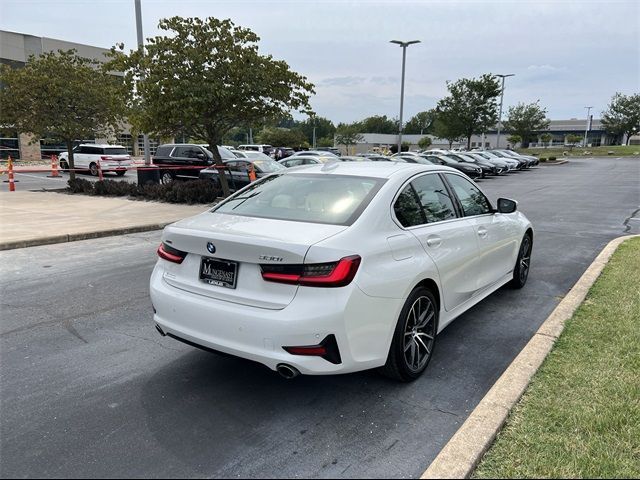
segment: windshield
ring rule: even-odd
[[[350,225],[357,219],[386,180],[378,178],[362,177],[342,175],[297,174],[272,175],[252,184],[215,207],[211,212],[262,218],[340,225]]]
[[[105,148],[103,152],[107,155],[128,155],[126,148],[119,147],[121,148],[110,147],[112,148]]]
[[[261,172],[266,173],[272,173],[286,170],[286,167],[272,160],[268,158],[265,160],[259,159],[252,162]]]
[[[246,151],[241,153],[245,154],[244,155],[244,158],[258,159],[263,160],[271,160],[271,158],[267,155],[261,152],[251,151]]]

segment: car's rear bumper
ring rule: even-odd
[[[131,168],[132,163],[128,161],[126,162],[108,162],[110,163],[102,162],[99,167],[101,168],[103,172],[118,171],[127,170]]]
[[[385,363],[398,314],[402,306],[402,300],[366,296],[354,283],[346,287],[338,288],[300,287],[293,301],[282,310],[260,308],[219,300],[178,289],[163,281],[163,269],[160,263],[154,270],[150,284],[151,299],[155,310],[154,320],[164,333],[199,346],[261,363],[273,370],[282,363],[295,367],[303,374],[327,374],[346,373],[378,367]],[[342,363],[334,364],[323,358],[288,354],[282,347],[318,345],[327,335],[335,335],[340,353]]]

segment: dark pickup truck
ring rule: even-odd
[[[155,155],[153,157],[153,164],[160,166],[160,177],[161,183],[166,184],[171,182],[177,177],[185,177],[198,178],[201,170],[209,167],[215,163],[213,156],[207,145],[189,144],[163,144],[157,148]],[[234,154],[227,149],[222,147],[217,147],[223,161],[237,158]]]

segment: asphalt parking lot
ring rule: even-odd
[[[623,234],[640,232],[640,224],[634,217],[640,208],[640,159],[576,159],[564,165],[546,166],[478,182],[494,202],[500,196],[514,198],[535,226],[535,242],[529,284],[521,291],[502,289],[460,317],[439,336],[433,361],[424,376],[413,384],[398,384],[370,372],[330,377],[301,377],[287,382],[264,367],[243,360],[212,355],[159,336],[153,328],[147,285],[160,235],[156,232],[0,252],[0,391],[2,411],[0,422],[0,476],[5,477],[364,477],[387,478],[418,477],[607,242]]]

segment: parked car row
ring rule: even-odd
[[[328,148],[295,152],[291,150],[277,162],[270,156],[274,151],[285,150],[282,146],[276,149],[269,145],[240,145],[237,150],[221,146],[217,148],[229,177],[229,182],[232,192],[242,187],[250,181],[248,173],[252,168],[257,178],[284,168],[321,164],[333,161],[347,162],[380,161],[449,166],[464,173],[472,178],[483,178],[488,175],[502,175],[511,171],[527,169],[538,164],[538,158],[531,156],[522,155],[510,150],[454,151],[436,149],[420,152],[403,152],[388,156],[377,153],[367,153],[354,156],[338,156]],[[206,144],[165,144],[158,147],[153,159],[153,164],[160,167],[160,180],[164,185],[178,178],[205,178],[219,183],[219,175],[220,167],[216,166],[213,154]],[[124,146],[112,145],[81,144],[74,149],[75,168],[88,171],[92,175],[98,175],[100,170],[104,172],[114,172],[122,177],[131,166],[131,158]],[[65,151],[60,156],[60,167],[64,170],[69,168],[68,155]]]

